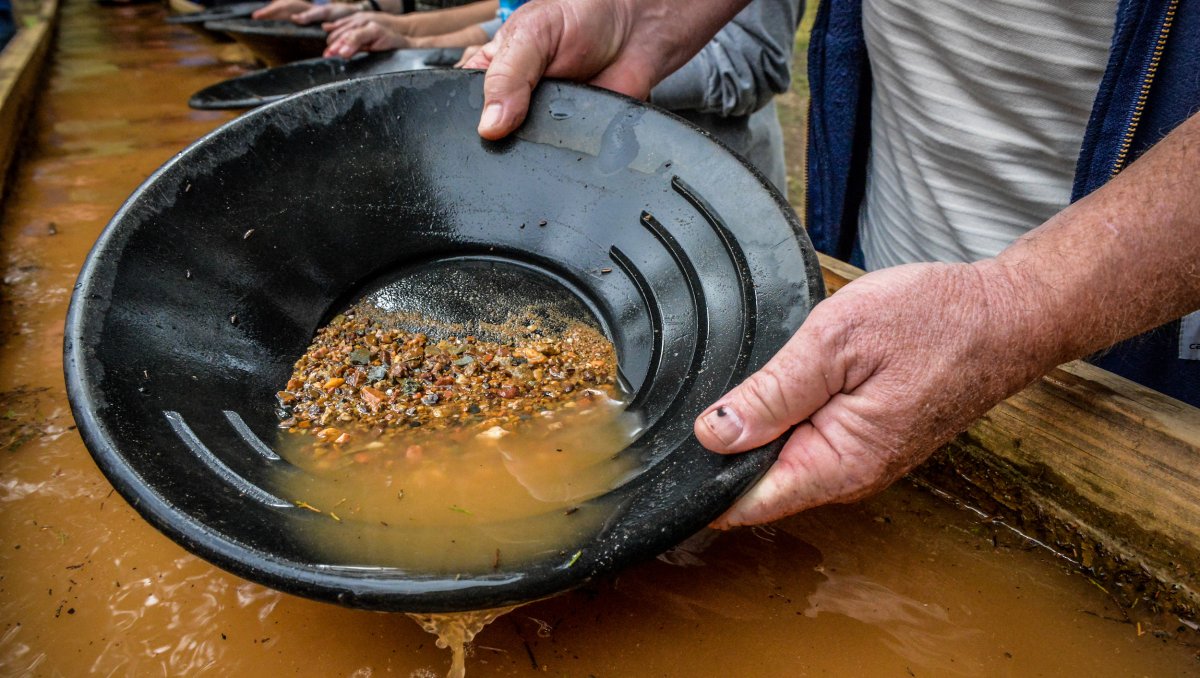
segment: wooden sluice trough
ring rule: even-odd
[[[14,19],[17,26],[21,27],[0,54],[0,200],[5,195],[10,167],[16,158],[23,130],[38,94],[44,65],[49,56],[58,14],[58,0],[43,0],[39,2],[19,2],[15,8]]]

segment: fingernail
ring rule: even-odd
[[[716,437],[726,446],[732,446],[740,437],[743,430],[743,422],[740,416],[732,408],[725,406],[720,406],[705,414],[702,421]]]
[[[499,126],[502,118],[502,105],[499,103],[490,103],[484,109],[481,118],[480,125],[480,129],[491,129]]]

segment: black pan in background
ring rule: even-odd
[[[323,54],[326,44],[326,33],[318,26],[301,26],[285,20],[257,20],[245,18],[204,22],[204,27],[208,30],[225,33],[244,46],[268,66],[273,67],[297,61],[319,57]]]
[[[266,104],[295,93],[318,86],[368,75],[453,66],[462,58],[462,48],[442,48],[438,49],[410,49],[357,55],[349,60],[338,58],[322,58],[306,60],[261,70],[214,84],[195,93],[189,100],[189,106],[196,109],[244,109]]]
[[[166,22],[171,24],[184,26],[211,40],[225,43],[234,41],[229,35],[223,32],[211,30],[205,26],[206,22],[229,19],[250,17],[253,12],[267,5],[268,2],[238,2],[222,4],[208,8],[198,12],[178,13],[167,17]]]
[[[166,23],[185,26],[210,39],[220,42],[229,42],[233,40],[225,33],[211,30],[205,26],[205,22],[248,17],[255,11],[266,6],[268,2],[235,2],[211,7],[198,12],[180,13],[166,17]]]
[[[781,441],[742,455],[716,455],[702,449],[691,432],[695,415],[777,352],[824,293],[817,258],[793,210],[762,176],[700,129],[642,102],[583,85],[544,81],[533,94],[528,122],[504,142],[485,142],[475,132],[482,104],[482,73],[444,69],[379,75],[315,88],[249,112],[215,130],[166,163],[131,196],[102,233],[82,268],[66,321],[63,364],[73,413],[87,447],[112,484],[142,516],[185,548],[240,576],[288,592],[353,607],[392,611],[435,612],[489,608],[545,597],[660,553],[717,518],[775,460]],[[278,429],[273,397],[318,328],[350,300],[379,288],[394,291],[401,306],[469,319],[524,299],[570,301],[595,317],[613,341],[646,430],[626,452],[648,468],[612,492],[583,503],[572,516],[598,518],[597,528],[571,547],[526,566],[508,564],[453,574],[410,572],[323,554],[317,544],[295,537],[329,520],[272,493],[273,474],[299,472],[270,449]],[[427,285],[429,279],[463,281],[479,293],[463,296],[459,284]]]
[[[235,2],[213,6],[198,12],[182,13],[169,16],[164,20],[168,23],[179,25],[201,24],[205,22],[248,17],[256,10],[266,6],[268,2]]]

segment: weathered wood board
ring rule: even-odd
[[[52,42],[58,6],[57,0],[45,0],[36,14],[18,16],[20,29],[7,45],[0,52],[0,202],[4,197],[10,168],[16,156],[24,126],[37,95],[37,85]]]

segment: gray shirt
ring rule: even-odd
[[[696,56],[652,90],[650,100],[707,130],[749,161],[786,195],[787,185],[782,132],[772,99],[789,88],[796,30],[803,12],[803,0],[753,0],[714,36]]]
[[[775,95],[786,91],[790,85],[795,32],[803,12],[803,0],[754,0],[727,24],[687,63],[660,83],[651,93],[650,101],[677,114],[705,129],[745,157],[786,194],[786,168],[783,154],[782,133],[772,100]],[[499,20],[481,25],[491,38],[500,25]]]
[[[795,34],[802,12],[802,0],[754,0],[727,24],[686,64],[659,84],[651,94],[651,102],[673,111],[686,110],[729,117],[746,116],[762,108],[777,94],[785,92],[790,85]]]

